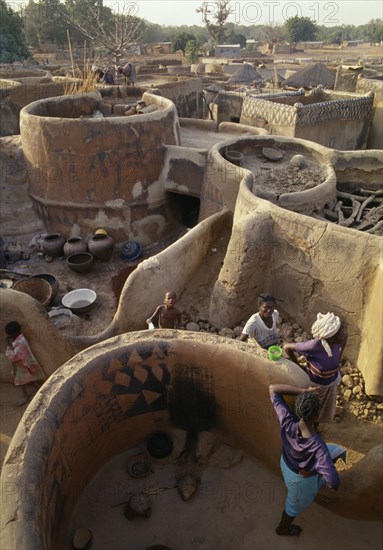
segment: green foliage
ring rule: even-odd
[[[147,22],[146,23],[142,38],[143,42],[149,44],[158,42],[169,41],[169,39],[167,36],[166,31],[162,26],[158,24],[154,24]]]
[[[185,50],[185,54],[186,58],[189,63],[194,63],[198,62],[199,58],[197,52],[197,44],[195,40],[191,40],[186,43]]]
[[[66,7],[57,0],[40,0],[37,2],[30,0],[24,9],[23,13],[25,25],[25,33],[27,42],[30,46],[37,47],[41,44],[46,43],[55,43],[62,46],[67,42],[66,26],[63,22],[63,11],[66,11]]]
[[[239,33],[232,32],[231,34],[228,34],[226,39],[228,44],[240,44],[241,48],[245,48],[246,46],[246,37],[243,35]]]
[[[172,42],[173,51],[176,52],[176,51],[181,50],[185,56],[185,49],[188,42],[191,41],[197,42],[196,37],[189,33],[182,32],[174,36]]]
[[[22,17],[17,12],[13,11],[11,7],[6,4],[5,0],[0,0],[0,19],[1,23],[0,28],[0,63],[10,63],[16,61],[22,61],[30,57],[30,54],[27,47],[23,27]]]
[[[300,17],[296,16],[288,19],[285,23],[285,27],[288,38],[290,42],[311,41],[316,39],[316,35],[318,28],[315,22],[308,17]]]
[[[383,24],[382,19],[371,19],[367,25],[367,34],[368,38],[371,43],[378,43],[382,41],[383,39]]]
[[[230,0],[215,0],[215,2],[205,2],[195,11],[202,14],[202,18],[208,32],[216,44],[221,44],[225,43],[226,34],[225,31],[225,24],[230,14]]]

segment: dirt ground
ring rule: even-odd
[[[290,162],[294,155],[292,152],[278,150],[276,146],[272,150],[283,156],[275,161],[269,160],[261,151],[257,154],[245,154],[240,166],[253,172],[255,178],[256,186],[275,193],[278,195],[284,193],[298,192],[312,188],[322,183],[324,178],[323,171],[318,163],[312,161],[307,156],[301,155],[303,164],[302,166],[295,166]]]

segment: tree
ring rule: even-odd
[[[186,43],[185,50],[185,52],[186,58],[189,63],[196,63],[199,59],[197,52],[197,43],[195,40],[191,40]]]
[[[233,44],[240,44],[241,48],[245,48],[246,46],[246,37],[240,33],[232,32],[231,34],[227,35],[227,39],[228,43]]]
[[[172,43],[173,51],[175,52],[179,50],[183,51],[183,55],[185,55],[185,50],[186,46],[189,41],[195,41],[196,43],[196,37],[191,34],[183,32],[179,33],[173,37]]]
[[[102,0],[67,0],[67,10],[61,10],[62,16],[67,23],[82,34],[84,38],[88,38],[94,47],[100,48],[110,61],[119,66],[121,60],[126,54],[126,50],[134,43],[139,41],[145,29],[145,21],[139,18],[134,15],[136,6],[134,3],[122,4],[122,12],[112,12],[112,10],[104,5]]]
[[[277,24],[273,25],[264,26],[262,30],[262,35],[264,40],[270,43],[276,43],[281,42],[285,39],[286,33],[284,27],[280,25]]]
[[[369,39],[370,43],[380,43],[383,39],[383,24],[382,19],[373,19],[368,22],[367,27],[367,35]]]
[[[27,47],[23,27],[23,22],[20,14],[13,11],[11,7],[6,4],[5,0],[0,0],[0,15],[1,21],[0,44],[0,63],[10,63],[16,61],[22,61],[30,57],[30,53]]]
[[[215,0],[214,5],[215,3],[214,9],[212,6],[213,2],[205,2],[195,11],[202,14],[203,21],[210,35],[216,44],[221,44],[225,42],[225,24],[230,14],[230,0]]]
[[[315,22],[308,17],[300,17],[296,16],[288,19],[285,23],[285,27],[288,38],[290,42],[308,41],[315,40],[318,28]]]

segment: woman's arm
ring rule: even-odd
[[[295,354],[296,348],[296,344],[294,343],[287,343],[283,345],[283,349],[287,354],[290,360],[297,364],[298,366],[302,366],[299,363],[297,358]]]
[[[311,386],[307,388],[301,388],[285,384],[273,384],[269,386],[270,397],[276,394],[293,395],[298,395],[304,393],[317,394],[320,390],[320,388]]]

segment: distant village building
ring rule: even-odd
[[[303,42],[299,42],[297,45],[298,48],[309,49],[322,49],[324,45],[324,41],[301,41]]]
[[[357,150],[366,148],[372,117],[372,112],[374,96],[373,92],[362,94],[328,91],[319,86],[308,93],[303,90],[265,96],[250,94],[244,97],[241,112],[240,123],[258,127],[261,120],[262,126],[272,135],[281,135],[309,140],[333,148],[341,150]]]
[[[250,51],[254,51],[257,49],[259,42],[260,41],[258,41],[254,39],[247,39],[246,42],[246,49]]]
[[[294,53],[296,50],[294,45],[287,43],[285,44],[274,44],[272,48],[272,54],[287,54]]]
[[[215,48],[215,57],[226,58],[241,58],[241,45],[239,44],[234,44],[230,45],[216,45]]]
[[[363,40],[344,40],[341,45],[343,46],[341,47],[355,47],[363,43]]]
[[[173,52],[173,49],[172,42],[157,42],[159,43],[147,45],[147,48],[148,52],[154,55],[159,54],[168,54]]]

